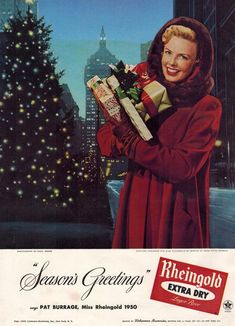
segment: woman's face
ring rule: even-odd
[[[184,39],[176,36],[172,36],[168,43],[165,44],[162,56],[162,69],[164,77],[167,81],[177,83],[182,81],[188,77],[191,73],[197,60],[197,46],[196,42]]]

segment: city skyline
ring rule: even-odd
[[[171,0],[151,0],[146,3],[141,0],[136,0],[126,1],[122,0],[118,2],[105,0],[101,1],[95,0],[53,0],[49,1],[45,0],[39,0],[39,16],[44,16],[47,24],[52,25],[52,48],[58,60],[58,70],[64,69],[65,73],[60,82],[68,84],[72,94],[80,109],[80,115],[85,117],[85,95],[84,72],[85,67],[88,58],[98,50],[100,32],[103,25],[107,39],[107,47],[109,51],[119,59],[131,64],[137,64],[140,60],[140,44],[148,41],[152,39],[163,24],[173,16],[173,4]]]

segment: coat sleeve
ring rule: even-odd
[[[123,145],[113,134],[112,129],[112,125],[108,122],[106,122],[98,131],[97,135],[97,139],[101,153],[101,155],[108,157],[112,157],[115,158],[126,154],[124,152],[123,149]]]
[[[173,183],[183,182],[195,176],[205,163],[211,152],[215,143],[219,128],[221,113],[221,107],[220,103],[217,99],[213,99],[211,102],[202,104],[194,113],[189,125],[186,133],[180,142],[173,146],[164,146],[160,143],[153,145],[151,145],[138,137],[131,139],[128,143],[126,140],[125,153],[128,158],[148,169],[153,173],[161,178],[165,181]]]

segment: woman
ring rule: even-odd
[[[146,73],[151,79],[156,79],[166,87],[173,107],[151,118],[148,123],[154,137],[153,141],[145,142],[138,135],[124,113],[122,113],[122,123],[117,123],[112,119],[98,131],[98,140],[102,154],[107,156],[126,155],[129,160],[128,172],[121,194],[113,241],[113,248],[203,248],[210,247],[208,210],[209,206],[209,179],[210,157],[218,132],[221,113],[221,106],[219,100],[212,96],[208,95],[213,85],[211,74],[213,59],[213,47],[211,38],[205,26],[196,20],[184,17],[169,20],[157,34],[150,49],[147,62],[139,64],[136,69],[146,83]]]

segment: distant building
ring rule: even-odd
[[[141,43],[140,47],[141,55],[141,62],[144,61],[148,60],[147,59],[149,49],[151,45],[152,41],[149,41],[145,43]]]
[[[69,148],[69,151],[73,153],[73,154],[78,153],[81,151],[81,143],[79,125],[79,108],[75,101],[74,100],[69,88],[67,84],[63,84],[62,87],[63,88],[63,92],[61,98],[61,111],[60,113],[62,121],[64,121],[64,124],[70,126],[73,130],[71,138],[71,148]]]
[[[9,17],[16,14],[19,10],[23,16],[24,15],[25,15],[29,6],[30,8],[35,15],[38,16],[38,0],[1,0],[0,3],[0,22],[1,26],[6,23]]]
[[[235,23],[235,4],[234,0],[174,0],[174,16],[188,16],[193,17],[204,23],[209,30],[214,42],[215,56],[215,63],[213,73],[215,81],[215,87],[212,93],[221,99],[223,106],[223,111],[220,137],[220,141],[221,146],[215,151],[213,165],[214,175],[212,184],[218,186],[235,187],[235,40],[234,35]]]
[[[197,17],[201,16],[202,12],[201,14],[202,7],[201,5],[202,1],[200,0],[174,0],[174,9],[173,7],[174,12],[174,16],[177,17],[183,16],[196,18]],[[207,1],[209,2],[211,0]]]
[[[117,63],[118,59],[106,48],[106,38],[103,26],[102,27],[99,44],[99,48],[88,60],[85,69],[84,78],[85,86],[87,81],[95,75],[97,75],[102,78],[109,75],[110,71],[109,64],[113,64]],[[103,122],[103,118],[99,111],[95,100],[90,90],[86,87],[86,151],[96,152],[96,146],[97,148],[96,139],[96,134],[100,124]]]
[[[86,82],[90,79],[95,75],[97,75],[102,78],[108,76],[110,72],[109,64],[116,64],[119,60],[106,48],[106,37],[103,26],[100,35],[99,45],[99,49],[88,59],[84,74],[84,80],[86,88],[86,108],[85,129],[86,127],[85,135],[86,139],[85,144],[85,152],[91,152],[95,154],[97,158],[98,165],[98,169],[102,169],[104,175],[108,178],[115,178],[119,170],[126,170],[126,160],[123,159],[119,160],[109,160],[103,157],[99,157],[99,152],[96,137],[97,132],[100,126],[104,121],[103,115],[100,112],[96,103],[95,99],[90,90],[86,87]]]
[[[78,122],[77,120],[78,126],[78,147],[81,153],[84,154],[85,152],[86,135],[86,133],[85,135],[86,129],[85,118],[81,117],[78,117]]]
[[[79,108],[72,95],[68,85],[66,84],[62,84],[63,92],[61,97],[63,102],[64,102],[67,111],[73,111],[74,113],[74,118],[77,119],[79,115]]]

